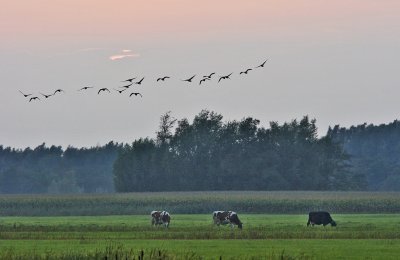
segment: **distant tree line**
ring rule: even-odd
[[[116,158],[121,145],[111,142],[103,146],[88,148],[79,148],[69,147],[64,150],[59,146],[53,146],[47,147],[44,143],[33,149],[27,148],[23,150],[0,146],[0,193],[79,193],[112,192],[114,191],[112,172],[112,166]]]
[[[371,124],[367,125],[366,123],[348,128],[344,128],[337,125],[327,131],[327,136],[336,142],[341,143],[346,151],[350,156],[351,160],[352,172],[357,175],[364,175],[367,186],[369,190],[393,190],[400,191],[400,121],[396,120],[391,123],[378,125],[376,126]]]
[[[159,130],[156,139],[143,138],[136,140],[130,145],[126,145],[121,149],[114,166],[114,179],[116,191],[122,192],[139,191],[216,190],[357,190],[365,188],[365,183],[362,175],[356,174],[352,171],[349,162],[349,157],[344,151],[340,143],[334,142],[329,135],[318,139],[317,134],[316,120],[311,120],[306,116],[299,121],[295,120],[280,125],[276,122],[271,122],[269,128],[259,127],[260,121],[251,117],[244,118],[240,121],[222,122],[222,115],[203,109],[190,123],[188,119],[176,120],[168,112],[161,117]],[[175,123],[178,124],[172,134]]]
[[[260,125],[260,121],[249,116],[238,121],[223,121],[222,115],[203,109],[191,122],[185,118],[178,120],[172,117],[170,111],[161,116],[160,125],[155,138],[140,138],[127,145],[110,142],[106,145],[87,148],[81,148],[40,145],[36,148],[16,149],[0,146],[0,193],[95,193],[145,191],[241,190],[400,190],[400,121],[377,126],[364,124],[347,128],[336,126],[330,128],[325,136],[317,137],[316,120],[305,116],[300,120],[294,120],[281,124],[270,121],[268,129]]]

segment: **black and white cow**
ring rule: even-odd
[[[151,221],[152,225],[156,226],[159,225],[163,225],[168,228],[170,223],[170,214],[166,211],[152,211],[151,214],[152,219]]]
[[[213,214],[213,223],[218,226],[222,224],[222,225],[231,224],[231,225],[233,228],[235,224],[236,225],[241,229],[242,229],[242,223],[238,217],[237,213],[232,211],[214,211]]]
[[[323,211],[319,211],[315,212],[310,212],[307,224],[308,227],[311,223],[312,226],[317,225],[321,225],[325,226],[329,224],[331,224],[331,226],[337,226],[336,222],[331,218],[330,213]]]

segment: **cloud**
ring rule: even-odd
[[[109,57],[112,61],[126,58],[133,57],[138,57],[141,55],[137,54],[116,54],[118,55],[113,55]]]

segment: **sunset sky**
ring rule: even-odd
[[[333,1],[311,0],[252,0],[247,1],[175,0],[128,1],[74,0],[0,0],[0,145],[20,148],[36,146],[44,142],[48,145],[92,146],[113,141],[129,143],[140,137],[154,137],[162,114],[170,110],[177,119],[185,117],[191,119],[204,108],[221,113],[225,120],[239,120],[246,116],[252,116],[261,120],[261,125],[268,127],[270,121],[284,122],[307,115],[317,119],[320,135],[324,135],[329,125],[339,124],[345,126],[364,123],[387,123],[399,118],[400,104],[400,0],[341,0]],[[121,81],[132,77],[145,78],[142,85],[132,87],[121,95],[114,90],[124,85]],[[213,72],[221,76],[233,72],[231,79],[217,83],[217,78],[200,86],[198,82],[202,76]],[[239,75],[240,71],[257,66],[269,58],[264,68],[250,71],[248,75]],[[42,100],[29,102],[19,91],[39,96]],[[59,88],[66,92],[46,99],[40,93],[49,94]],[[156,82],[156,78],[167,75],[172,78],[162,83]],[[192,84],[180,80],[197,74]],[[97,94],[98,89],[108,87],[113,92]],[[130,92],[141,92],[144,98],[128,96]],[[76,91],[85,86],[96,87],[83,92]]]

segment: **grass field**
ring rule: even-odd
[[[170,229],[151,227],[149,215],[117,216],[20,217],[0,217],[0,259],[73,259],[103,259],[108,253],[108,258],[118,256],[122,259],[137,259],[143,249],[145,259],[159,259],[158,254],[167,259],[219,259],[220,255],[224,259],[397,259],[400,254],[400,214],[332,214],[333,219],[338,223],[337,227],[326,226],[306,227],[307,214],[285,215],[259,214],[238,214],[244,224],[244,230],[232,229],[228,226],[213,227],[211,214],[172,214]]]

